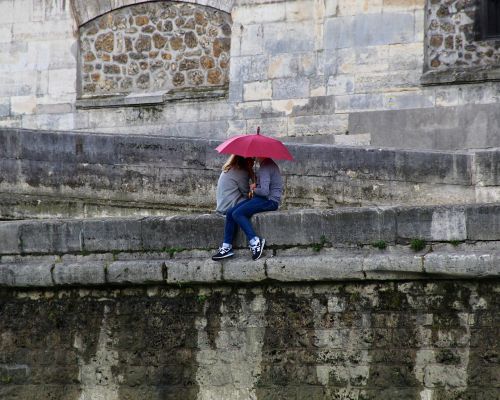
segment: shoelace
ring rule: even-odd
[[[224,254],[230,251],[232,249],[224,247],[220,247],[219,249],[219,253]]]

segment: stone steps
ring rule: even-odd
[[[46,218],[55,217],[81,218],[107,216],[169,215],[181,212],[201,212],[213,210],[215,202],[215,188],[220,169],[226,157],[218,154],[214,149],[220,141],[200,139],[46,131],[0,128],[0,167],[2,174],[0,181],[0,219]],[[332,208],[341,206],[459,204],[494,202],[500,201],[500,151],[496,149],[469,151],[423,151],[382,148],[302,144],[288,144],[297,161],[280,163],[285,181],[285,192],[282,209],[307,208]]]
[[[498,277],[500,273],[500,204],[459,206],[358,208],[330,210],[308,210],[264,213],[253,217],[257,231],[266,238],[268,246],[265,257],[255,263],[251,260],[242,238],[238,240],[236,258],[222,262],[212,262],[210,256],[222,238],[224,218],[214,215],[200,215],[159,218],[154,217],[126,219],[50,220],[13,221],[0,223],[0,285],[10,287],[36,287],[113,285],[216,284],[270,281],[291,282],[309,281],[450,278],[471,278]],[[422,249],[415,248],[416,239],[421,240]]]

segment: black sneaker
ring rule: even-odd
[[[212,256],[212,260],[216,261],[219,260],[230,257],[234,256],[234,253],[232,249],[230,248],[224,247],[220,247],[217,254],[216,254]]]
[[[265,239],[263,238],[258,238],[258,242],[254,245],[251,245],[249,246],[252,253],[252,259],[254,260],[258,260],[261,256],[262,255],[265,244]]]

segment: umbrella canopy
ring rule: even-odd
[[[228,154],[234,154],[246,157],[256,157],[277,159],[284,160],[293,160],[292,156],[282,142],[276,139],[262,135],[260,135],[260,129],[258,129],[257,134],[245,135],[239,135],[231,138],[219,145],[216,149],[219,153]]]

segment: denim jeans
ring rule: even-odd
[[[254,237],[257,236],[254,231],[250,221],[251,216],[257,213],[268,211],[273,211],[278,209],[279,204],[275,201],[269,200],[263,197],[255,196],[255,198],[244,200],[228,210],[226,214],[224,236],[224,243],[232,244],[234,236],[237,226],[240,226],[246,236],[248,241]]]

